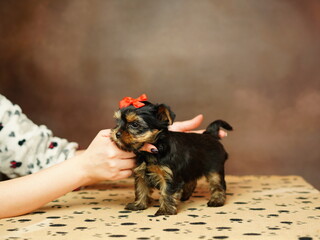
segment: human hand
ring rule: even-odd
[[[78,155],[78,164],[80,164],[86,179],[86,185],[92,184],[104,180],[116,180],[125,178],[129,177],[132,173],[132,169],[135,165],[135,154],[131,152],[127,152],[123,151],[116,146],[114,142],[111,141],[110,136],[110,129],[100,131],[94,139],[86,150]]]
[[[187,132],[202,133],[205,131],[203,130],[192,130],[194,129],[198,127],[199,127],[203,120],[203,116],[204,115],[200,114],[198,115],[192,119],[184,121],[178,122],[173,123],[170,127],[169,125],[169,130],[174,131]],[[227,132],[221,129],[220,128],[219,133],[220,138],[226,137],[227,136]]]
[[[169,126],[169,130],[174,131],[183,132],[187,132],[192,130],[198,127],[199,127],[203,120],[203,116],[204,115],[200,114],[198,115],[192,119],[183,121],[175,122],[171,125]],[[203,131],[204,130],[200,130],[196,131],[192,131],[195,132],[202,133]]]

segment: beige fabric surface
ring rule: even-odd
[[[124,205],[134,199],[133,179],[104,183],[88,187],[82,190],[69,193],[32,213],[22,216],[0,220],[0,239],[117,239],[234,239],[238,240],[245,239],[281,239],[288,240],[292,239],[307,240],[320,239],[320,193],[302,178],[298,176],[227,176],[227,202],[223,207],[215,208],[209,208],[205,205],[209,198],[208,186],[204,179],[200,180],[194,194],[188,201],[180,203],[178,209],[178,215],[172,216],[153,216],[158,207],[158,192],[154,193],[155,202],[146,210],[134,212],[124,210]]]

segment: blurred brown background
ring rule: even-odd
[[[114,123],[112,116],[120,99],[126,96],[138,97],[142,93],[146,93],[153,102],[164,102],[170,105],[177,115],[177,120],[186,120],[202,112],[205,118],[202,129],[213,120],[220,118],[229,121],[236,130],[222,141],[231,155],[226,167],[228,174],[293,174],[300,175],[320,189],[320,123],[320,2],[316,0],[275,0],[261,1],[251,0],[237,1],[204,0],[200,1],[176,0],[171,1],[127,0],[41,0],[0,0],[0,93],[21,106],[24,111],[35,123],[47,125],[58,136],[79,142],[84,148],[100,129],[113,127]]]

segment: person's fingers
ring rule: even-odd
[[[227,132],[224,130],[220,129],[218,135],[219,133],[219,137],[222,138],[227,137]],[[203,130],[197,130],[193,131],[187,131],[193,133],[197,133],[201,134],[205,131]]]
[[[152,153],[157,153],[158,151],[158,150],[154,145],[146,143],[140,150],[142,151],[146,151]]]
[[[110,160],[109,162],[109,166],[114,169],[125,170],[131,169],[134,168],[136,163],[135,160],[131,159],[122,159],[118,160],[114,159],[116,160]]]
[[[133,152],[129,152],[122,150],[110,139],[111,129],[105,129],[100,131],[99,130],[98,136],[101,140],[101,136],[104,140],[100,144],[107,145],[108,143],[108,147],[106,146],[106,149],[108,149],[108,156],[111,158],[117,158],[126,159],[130,159],[135,157],[135,155]]]
[[[123,170],[118,173],[116,177],[111,180],[117,180],[124,179],[130,177],[133,173],[133,171],[131,170],[125,169],[127,170]]]
[[[219,137],[222,138],[227,136],[227,132],[221,129],[219,131]]]
[[[104,129],[100,131],[99,131],[98,135],[104,137],[110,137],[111,129]]]
[[[108,156],[111,158],[131,159],[135,157],[135,154],[132,152],[130,152],[124,151],[117,147],[117,146],[114,142],[110,141],[109,143],[108,150]]]
[[[199,127],[203,120],[203,116],[204,115],[200,114],[198,115],[192,119],[180,122],[176,122],[169,126],[169,130],[174,131],[188,131],[193,129]]]
[[[203,129],[201,130],[187,131],[188,132],[193,133],[197,133],[201,134],[205,131]]]

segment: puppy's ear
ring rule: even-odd
[[[159,120],[163,121],[167,121],[170,126],[173,122],[175,118],[175,113],[172,112],[169,106],[168,106],[164,104],[161,104],[157,106],[158,108],[157,116]]]

